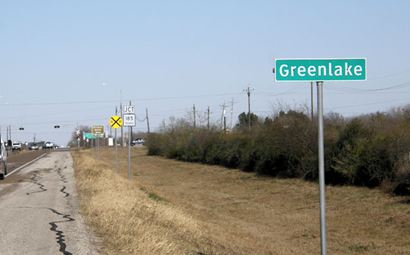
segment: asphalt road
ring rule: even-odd
[[[50,152],[42,158],[17,172],[0,182],[0,254],[67,254],[98,254],[98,241],[87,227],[79,213],[79,209],[73,169],[73,163],[70,153],[66,151]]]

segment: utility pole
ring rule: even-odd
[[[147,129],[148,135],[150,132],[150,126],[149,121],[148,108],[146,108],[146,115]]]
[[[310,82],[311,88],[311,119],[313,122],[314,116],[314,90],[313,86],[314,88],[314,83],[312,82]]]
[[[11,125],[7,126],[7,142],[6,140],[7,144],[10,139],[11,141],[11,126],[9,126]]]
[[[248,99],[248,128],[250,132],[251,130],[251,112],[250,99],[251,91],[253,91],[253,89],[252,89],[248,86],[246,90],[244,91],[247,93]]]
[[[227,131],[226,124],[226,116],[224,113],[224,128],[223,128],[225,135]]]
[[[225,133],[226,131],[226,109],[225,111],[226,106],[225,101],[223,105],[221,105],[222,109],[221,124],[221,126]]]
[[[233,117],[234,109],[234,105],[236,102],[235,103],[234,98],[232,98],[231,103],[230,119],[230,128],[232,131],[233,127]]]
[[[196,112],[195,103],[193,106],[193,128],[196,128]]]
[[[207,112],[207,128],[209,131],[210,127],[210,108],[208,105]]]

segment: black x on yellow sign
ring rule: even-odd
[[[113,128],[119,128],[123,125],[123,121],[121,117],[119,116],[114,115],[113,117],[112,115],[109,121],[110,126]]]

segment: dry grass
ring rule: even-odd
[[[98,161],[91,157],[89,152],[82,152],[74,154],[77,185],[79,192],[82,212],[88,221],[102,238],[104,242],[104,253],[109,254],[180,254],[193,253],[198,250],[199,245],[196,240],[201,240],[197,223],[178,209],[169,204],[157,202],[160,199],[153,199],[151,194],[138,188],[131,182],[113,172],[104,161]]]
[[[116,254],[186,254],[192,251],[198,251],[208,254],[319,254],[319,236],[318,191],[316,184],[297,180],[283,180],[257,177],[253,174],[212,166],[180,162],[157,157],[146,156],[144,150],[134,149],[133,171],[135,175],[132,183],[126,180],[126,152],[121,153],[120,160],[121,164],[119,174],[113,173],[113,155],[111,151],[101,151],[101,161],[94,161],[95,154],[89,151],[75,154],[76,164],[76,173],[84,211],[91,223],[107,242],[107,253]],[[410,254],[410,205],[402,202],[403,198],[391,197],[378,190],[353,187],[327,187],[328,238],[329,254]]]

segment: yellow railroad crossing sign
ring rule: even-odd
[[[113,128],[119,128],[123,125],[123,121],[121,117],[119,116],[114,115],[112,116],[111,117],[109,121],[110,126]]]

